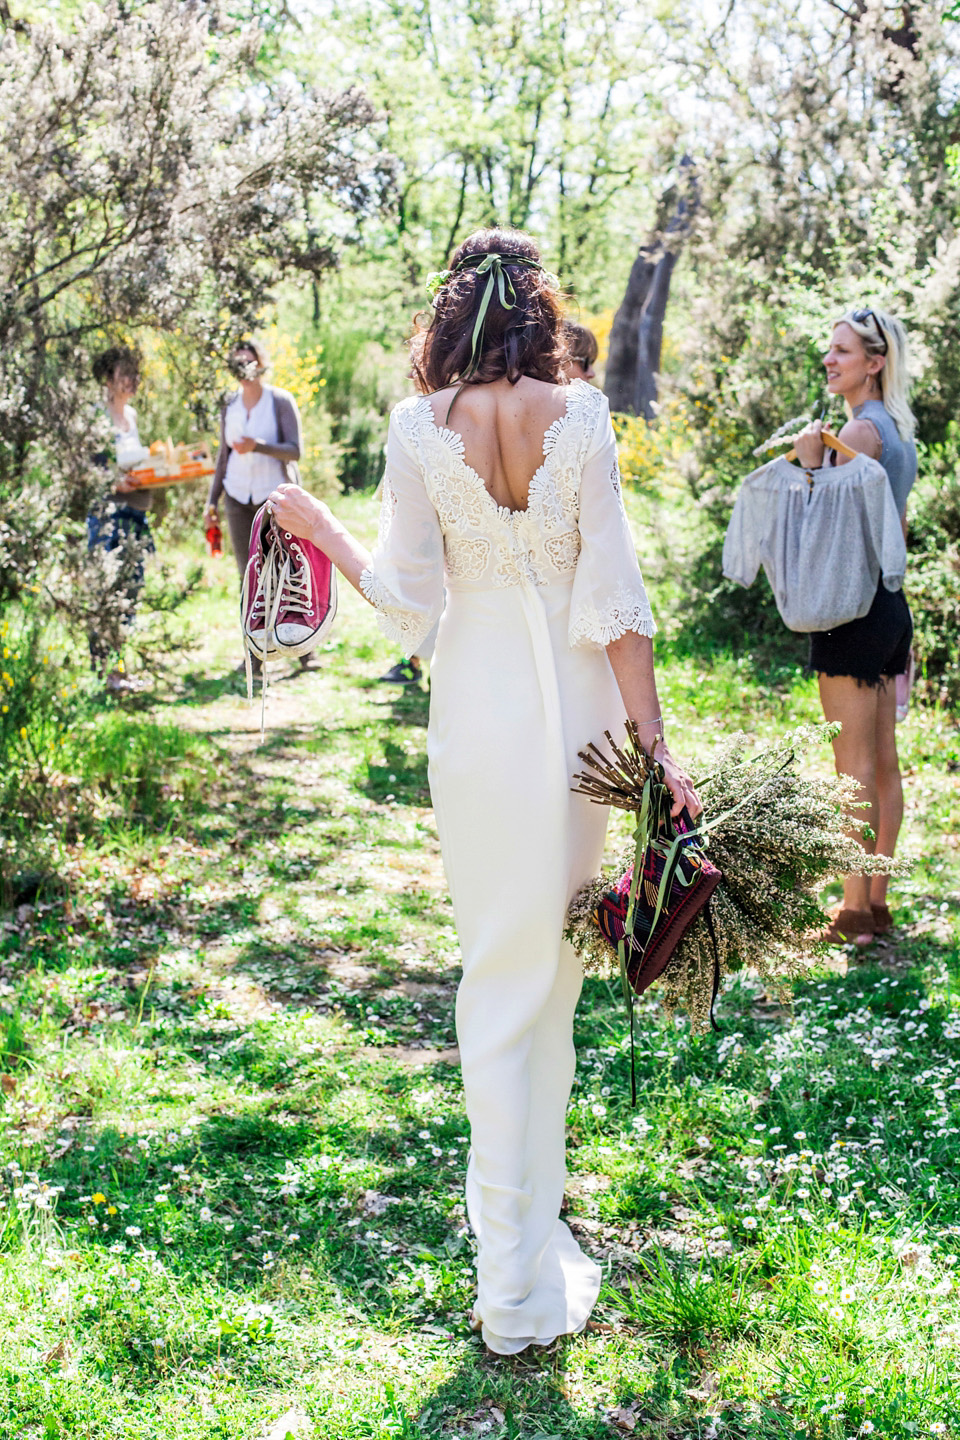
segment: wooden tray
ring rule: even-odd
[[[214,474],[214,467],[200,464],[186,465],[173,474],[158,474],[155,470],[147,468],[134,469],[127,472],[128,477],[134,481],[136,489],[177,484]]]

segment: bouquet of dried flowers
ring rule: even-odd
[[[808,725],[753,755],[751,738],[741,733],[730,738],[707,774],[693,776],[705,811],[696,823],[711,861],[723,874],[710,902],[717,952],[703,913],[686,929],[659,980],[661,1001],[668,1010],[685,1010],[696,1032],[709,1026],[716,960],[723,975],[749,966],[781,993],[788,993],[790,980],[807,973],[819,949],[818,935],[828,919],[818,903],[817,890],[831,878],[850,873],[902,873],[905,865],[887,857],[869,855],[849,833],[858,787],[850,777],[816,778],[799,774],[795,760],[813,746],[829,742],[837,732],[837,725]],[[610,869],[581,888],[570,904],[566,936],[580,953],[587,971],[612,976],[619,970],[617,954],[594,920],[600,900],[635,862],[632,848]],[[606,792],[602,799],[594,776],[579,777],[579,787],[601,802],[632,810],[638,809],[630,775],[622,771],[618,783],[609,783],[617,763],[608,762]]]

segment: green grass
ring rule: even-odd
[[[902,733],[909,806],[904,848],[917,862],[895,897],[903,929],[845,974],[824,968],[785,1011],[747,978],[729,988],[718,1007],[722,1034],[697,1040],[647,1000],[638,1007],[638,1110],[629,1107],[629,1052],[614,987],[589,981],[578,1016],[579,1071],[570,1111],[568,1219],[605,1268],[597,1329],[516,1361],[491,1361],[468,1329],[473,1253],[461,1196],[468,1135],[452,1046],[458,952],[425,781],[426,697],[375,683],[392,657],[359,599],[345,594],[335,633],[316,671],[277,679],[262,746],[236,677],[234,572],[211,564],[193,613],[206,639],[175,684],[143,703],[94,711],[70,755],[85,818],[60,844],[59,884],[30,912],[4,913],[0,959],[0,1436],[257,1440],[291,1410],[290,1427],[316,1437],[460,1437],[759,1437],[960,1434],[960,1313],[954,1276],[960,1249],[960,1115],[957,730],[935,711],[912,716]],[[765,737],[818,714],[814,686],[794,669],[768,679],[724,656],[710,665],[667,654],[662,689],[678,753],[704,759],[732,727]],[[369,532],[373,507],[358,497],[346,509]]]

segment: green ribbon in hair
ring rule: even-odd
[[[454,269],[455,274],[472,268],[477,276],[487,276],[486,283],[478,310],[472,336],[471,356],[467,366],[461,375],[461,380],[468,379],[474,374],[480,363],[486,316],[495,292],[502,308],[507,311],[516,307],[517,299],[515,287],[505,265],[519,265],[529,269],[542,270],[541,262],[521,256],[504,256],[496,252],[490,252],[480,255],[465,256]]]
[[[441,275],[449,278],[466,270],[473,270],[478,277],[486,275],[486,283],[480,302],[473,331],[470,358],[460,377],[460,384],[451,402],[446,419],[448,420],[454,404],[464,386],[478,369],[482,355],[486,316],[495,293],[503,310],[511,310],[517,306],[517,294],[511,277],[505,267],[511,264],[542,272],[543,266],[539,261],[519,255],[502,255],[496,251],[464,256],[451,272],[442,272],[430,277],[432,281],[440,280],[437,290],[446,282]]]

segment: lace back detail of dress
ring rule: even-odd
[[[430,401],[425,397],[403,403],[396,412],[398,426],[418,457],[427,491],[437,511],[443,533],[448,576],[457,585],[503,587],[528,582],[539,585],[551,583],[574,572],[580,548],[578,528],[580,474],[584,453],[593,435],[605,397],[585,382],[573,382],[567,389],[565,413],[552,423],[543,437],[543,460],[530,481],[527,508],[515,512],[499,505],[486,488],[481,476],[467,463],[462,436],[436,423]]]
[[[405,400],[392,413],[379,543],[371,565],[360,579],[360,588],[380,612],[381,628],[410,654],[424,641],[443,610],[445,589],[449,592],[570,584],[569,643],[603,647],[630,630],[651,636],[655,629],[619,487],[615,438],[602,393],[578,380],[565,389],[565,411],[544,433],[542,461],[530,481],[526,509],[514,512],[499,505],[466,459],[462,436],[437,424],[428,397]]]

